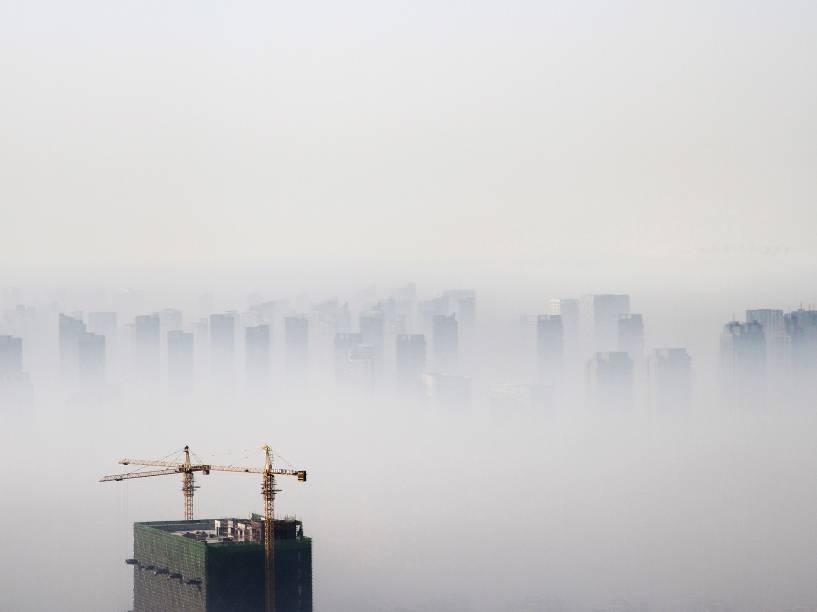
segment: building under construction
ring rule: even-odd
[[[134,612],[263,612],[265,608],[264,518],[254,514],[250,519],[209,519],[134,523],[134,557],[126,561],[134,567]],[[274,583],[276,612],[312,612],[312,541],[303,535],[302,521],[288,518],[274,522]]]

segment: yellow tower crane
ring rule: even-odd
[[[261,448],[265,453],[265,460],[263,468],[228,465],[210,465],[209,470],[216,471],[262,474],[262,486],[261,490],[264,503],[264,548],[265,570],[265,612],[275,612],[274,545],[274,504],[275,494],[280,491],[275,488],[275,476],[295,476],[301,482],[306,482],[308,473],[304,470],[273,468],[273,455],[270,445],[265,445]]]
[[[194,472],[200,471],[206,475],[210,473],[211,466],[206,464],[191,464],[189,445],[183,448],[184,459],[181,463],[164,460],[136,459],[124,458],[118,462],[123,465],[131,465],[163,467],[168,469],[148,471],[139,471],[122,474],[109,475],[101,478],[100,482],[122,481],[128,479],[177,474],[182,474],[183,482],[182,490],[184,498],[184,520],[193,520],[193,500],[194,490],[198,487],[194,486]]]
[[[183,448],[185,459],[180,463],[165,460],[123,459],[118,462],[123,465],[135,465],[168,468],[163,470],[146,471],[104,476],[99,482],[119,481],[134,478],[140,478],[181,473],[183,477],[183,487],[185,514],[185,520],[193,520],[194,472],[201,471],[206,475],[213,471],[262,474],[262,495],[264,502],[264,548],[265,570],[265,612],[275,612],[274,543],[274,504],[275,494],[281,490],[275,489],[275,476],[295,476],[301,482],[307,481],[307,472],[304,470],[273,468],[273,452],[269,445],[264,445],[265,458],[264,467],[252,467],[229,465],[191,464],[189,446]]]

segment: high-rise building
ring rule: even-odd
[[[600,407],[626,408],[631,406],[633,401],[633,361],[626,352],[613,351],[611,352],[598,352],[590,360],[587,367],[588,381],[588,397],[593,406]]]
[[[476,314],[476,292],[471,289],[462,289],[458,290],[448,290],[443,292],[442,296],[444,303],[445,314],[455,314],[460,325],[463,330],[469,330],[475,328]]]
[[[759,322],[763,331],[766,347],[766,373],[769,390],[776,394],[790,390],[792,381],[791,376],[791,337],[787,334],[786,325],[786,319],[783,310],[773,309],[752,309],[746,311],[746,322]]]
[[[59,333],[60,361],[62,377],[65,382],[72,382],[76,380],[78,375],[78,346],[79,336],[86,332],[86,327],[83,321],[77,317],[64,314],[59,314]]]
[[[766,393],[766,343],[762,325],[756,321],[743,322],[731,321],[724,326],[720,341],[721,383],[726,400],[735,408],[757,408],[765,405]]]
[[[385,343],[384,336],[384,313],[379,310],[370,310],[360,314],[359,319],[360,332],[362,337],[362,343],[371,346],[373,350],[373,355],[374,375],[378,380],[382,375],[384,364]]]
[[[550,314],[560,316],[562,321],[565,355],[571,357],[577,355],[579,335],[579,319],[580,315],[579,300],[574,298],[558,298],[550,300]]]
[[[634,364],[638,364],[644,359],[644,328],[642,314],[620,314],[617,323],[617,338],[618,350],[628,353]]]
[[[799,402],[811,403],[812,399],[817,392],[817,310],[809,310],[799,309],[784,315],[784,325],[789,343],[789,360],[791,371],[791,383],[795,399]]]
[[[303,315],[290,315],[285,317],[284,323],[285,339],[286,359],[287,369],[290,374],[301,374],[306,372],[308,366],[309,344],[309,321],[307,317]]]
[[[590,340],[590,352],[616,352],[618,345],[618,316],[630,313],[630,299],[628,294],[601,294],[599,295],[589,295],[582,298],[583,315],[589,319],[589,329],[593,330]]]
[[[263,385],[269,380],[271,363],[271,327],[268,323],[245,327],[245,364],[248,383],[255,385]]]
[[[435,370],[442,373],[455,373],[458,366],[459,334],[457,317],[453,315],[435,315],[433,319],[432,344]]]
[[[167,359],[168,389],[174,393],[183,393],[192,389],[194,380],[194,333],[178,330],[172,330],[167,332]]]
[[[106,337],[101,334],[95,334],[86,332],[79,335],[78,340],[78,369],[79,381],[85,385],[98,385],[106,383]]]
[[[648,372],[650,408],[657,411],[672,411],[685,410],[689,408],[691,397],[691,359],[685,348],[659,348],[654,349],[648,360]]]
[[[220,377],[230,378],[234,375],[237,317],[236,313],[211,314],[209,318],[210,362],[211,373]]]
[[[133,612],[262,612],[265,608],[265,566],[263,544],[264,523],[261,517],[254,515],[249,519],[228,518],[134,523],[134,557],[126,561],[134,567],[134,593]],[[304,536],[302,522],[294,519],[276,519],[274,533],[274,588],[276,612],[311,612],[313,608],[312,597],[312,539]]]
[[[536,324],[538,369],[540,381],[550,385],[556,384],[560,381],[563,367],[564,351],[564,330],[561,315],[538,315]]]
[[[23,343],[21,338],[8,335],[0,335],[0,371],[11,373],[18,373],[22,372],[23,366]]]
[[[146,382],[155,382],[159,379],[160,361],[160,318],[155,314],[135,316],[131,331],[131,350],[134,372],[138,378]]]
[[[363,343],[363,338],[361,333],[353,333],[337,332],[334,338],[334,365],[335,381],[339,384],[343,385],[351,382],[353,378],[351,371],[350,357],[354,348]]]
[[[405,391],[419,391],[422,387],[422,376],[426,367],[426,348],[425,337],[421,334],[401,334],[396,337],[396,376],[398,387]]]
[[[376,352],[374,346],[367,344],[357,344],[350,349],[348,356],[346,370],[346,374],[349,383],[363,389],[370,388],[374,385],[376,372],[375,361],[376,363]]]

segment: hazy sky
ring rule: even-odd
[[[394,263],[579,256],[684,256],[719,249],[782,249],[806,257],[815,255],[810,233],[817,223],[817,3],[810,1],[603,2],[366,0],[270,2],[0,0],[0,204],[3,211],[0,273],[127,265],[169,266],[300,260],[354,261],[373,256]]]

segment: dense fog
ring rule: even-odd
[[[4,401],[3,523],[9,526],[4,546],[2,610],[127,610],[132,603],[132,569],[123,563],[132,553],[132,522],[183,518],[179,476],[99,483],[100,476],[128,470],[115,462],[124,457],[162,458],[188,444],[202,462],[261,466],[266,441],[278,452],[277,463],[309,470],[308,483],[279,480],[278,514],[299,516],[313,542],[314,608],[339,610],[793,610],[817,606],[812,570],[817,559],[817,538],[811,524],[817,508],[813,397],[789,357],[787,374],[772,377],[772,353],[764,371],[764,398],[754,403],[731,404],[732,390],[751,384],[731,379],[724,365],[724,325],[738,316],[734,297],[711,290],[702,303],[676,295],[629,294],[629,311],[643,315],[643,346],[634,362],[662,347],[687,348],[690,361],[688,388],[670,380],[670,398],[657,395],[659,372],[635,371],[626,400],[591,374],[593,331],[603,315],[587,296],[579,297],[578,338],[564,341],[563,370],[556,376],[542,370],[549,356],[530,315],[553,315],[553,298],[491,289],[449,291],[397,283],[330,296],[307,290],[290,297],[216,290],[168,299],[160,292],[114,290],[59,292],[6,290],[2,332],[25,339],[24,368],[31,382],[31,397]],[[152,375],[139,372],[136,316],[163,312],[176,303],[193,305],[173,317],[155,316],[193,334],[193,374],[181,388],[168,358],[168,331],[156,337],[159,361]],[[258,476],[215,473],[196,477],[195,516],[246,516],[262,508]],[[109,330],[103,371],[95,361],[74,363],[60,342],[59,313],[85,323],[115,311],[117,324]],[[452,313],[461,320],[453,363],[421,315],[428,307],[448,308],[463,297],[476,308]],[[398,384],[397,337],[422,333],[427,340],[423,364],[415,365],[408,389]],[[334,340],[356,334],[377,312],[382,324],[383,355],[352,350]],[[245,330],[260,325],[270,325],[269,360],[260,378]],[[296,314],[308,323],[305,359],[286,331],[286,320]],[[225,312],[231,318],[232,342],[221,344],[212,327]],[[442,374],[468,382],[466,395],[422,373]],[[797,300],[793,291],[750,306],[781,307]]]
[[[133,585],[146,565],[134,549],[134,523],[183,519],[182,478],[177,474],[99,483],[101,477],[145,468],[117,464],[124,457],[180,462],[187,444],[200,464],[263,466],[263,444],[272,445],[276,467],[308,470],[308,481],[279,477],[276,516],[298,516],[311,546],[313,609],[329,612],[727,612],[817,611],[816,277],[817,3],[806,0],[695,2],[349,0],[297,2],[0,0],[0,526],[0,612],[145,610]],[[195,473],[194,517],[250,520],[263,506],[259,474]],[[200,578],[150,564],[155,580],[204,593]]]

